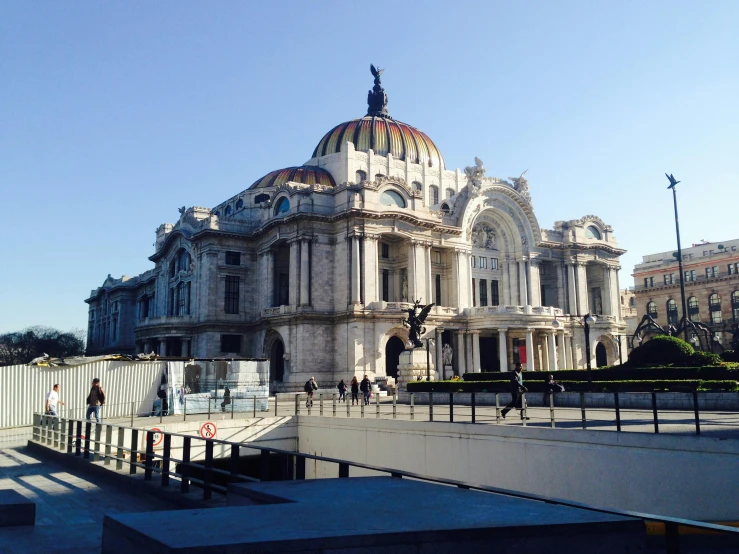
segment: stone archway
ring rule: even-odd
[[[269,350],[270,372],[270,382],[282,382],[284,378],[284,362],[285,364],[284,356],[285,352],[284,345],[280,337],[275,337],[272,341]]]
[[[388,340],[385,346],[385,371],[387,376],[397,379],[398,375],[398,368],[400,353],[405,350],[405,346],[403,340],[397,336],[391,336]]]
[[[607,350],[605,346],[602,342],[598,342],[595,349],[596,367],[603,367],[608,365],[608,357]]]

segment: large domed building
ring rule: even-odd
[[[579,318],[589,313],[597,317],[590,330],[592,364],[611,364],[618,359],[618,336],[625,327],[620,314],[618,264],[621,254],[611,228],[595,216],[555,223],[553,229],[541,229],[534,213],[526,175],[506,180],[487,175],[481,159],[463,170],[447,170],[441,151],[427,134],[390,116],[379,72],[373,68],[375,83],[369,93],[367,115],[332,127],[319,141],[305,164],[278,169],[255,180],[251,186],[212,208],[182,208],[178,222],[161,224],[156,233],[153,269],[135,277],[109,278],[89,296],[88,353],[158,353],[162,355],[211,358],[256,357],[269,359],[271,391],[299,390],[311,374],[320,382],[332,383],[352,376],[397,377],[399,357],[410,338],[402,320],[416,299],[431,306],[425,325],[433,362],[442,377],[469,372],[506,370],[519,361],[529,370],[585,367],[585,340]],[[451,366],[442,368],[442,349],[451,348]]]

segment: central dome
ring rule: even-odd
[[[324,135],[314,150],[312,158],[319,157],[340,152],[343,143],[350,142],[354,143],[355,150],[365,152],[371,149],[378,155],[385,156],[389,153],[396,159],[425,164],[434,167],[444,167],[442,155],[432,140],[423,132],[407,124],[385,117],[369,115],[364,117],[339,124]]]

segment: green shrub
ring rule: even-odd
[[[725,350],[721,355],[722,360],[726,362],[739,362],[739,351],[735,350]]]
[[[699,367],[720,365],[723,361],[719,355],[702,351],[700,352],[694,352],[685,363],[690,367]]]
[[[632,367],[636,367],[654,364],[678,364],[686,362],[695,351],[693,347],[687,342],[676,337],[665,335],[658,335],[633,350],[630,355],[628,362]]]
[[[667,379],[663,380],[637,380],[605,381],[593,382],[593,392],[642,392],[663,391],[686,392],[697,390],[728,391],[739,391],[739,383],[735,380],[712,380],[690,379],[674,380]],[[477,392],[510,392],[509,381],[497,380],[495,381],[436,381],[428,382],[424,381],[407,383],[408,392],[462,393]],[[565,388],[566,392],[586,392],[590,390],[590,384],[586,381],[576,381],[558,380]],[[523,382],[530,393],[542,393],[546,390],[544,381]]]
[[[739,380],[739,364],[724,362],[720,365],[708,366],[656,366],[636,368],[624,365],[607,368],[593,369],[591,373],[593,381],[644,380],[673,380],[686,379],[709,380]],[[466,373],[463,377],[465,381],[489,381],[508,380],[511,376],[510,372],[488,372],[484,373]],[[552,373],[557,380],[587,381],[587,370],[562,370]],[[544,382],[550,373],[542,371],[523,371],[524,383],[535,381]]]

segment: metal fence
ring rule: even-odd
[[[443,478],[430,477],[410,472],[258,445],[109,424],[95,424],[89,421],[70,419],[61,420],[37,413],[34,416],[33,438],[35,442],[83,459],[102,462],[106,467],[115,464],[115,470],[121,471],[128,463],[129,475],[135,475],[143,469],[145,481],[153,482],[156,474],[162,488],[177,485],[182,494],[191,493],[191,485],[201,487],[203,500],[210,500],[214,493],[226,495],[229,487],[215,482],[215,476],[230,483],[282,480],[304,480],[306,476],[306,459],[337,466],[337,478],[349,478],[352,467],[388,475],[394,478],[408,478],[466,489],[498,494],[625,517],[637,518],[647,522],[663,523],[665,530],[665,553],[680,554],[680,527],[729,534],[737,539],[735,544],[739,546],[739,529],[728,526],[638,512],[601,508],[591,505]],[[239,473],[241,455],[249,451],[258,452],[260,457],[259,478]],[[213,467],[216,450],[229,460],[229,471]],[[285,461],[278,474],[274,476],[271,460],[273,455],[282,455]],[[173,471],[173,464],[179,464],[179,471]]]

